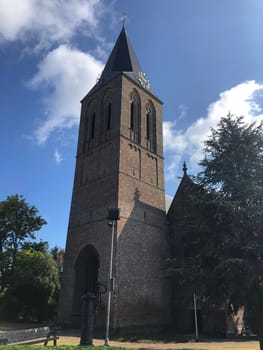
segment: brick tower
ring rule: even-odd
[[[120,221],[118,221],[114,241],[113,272],[115,284],[111,302],[111,327],[117,328],[166,324],[168,317],[168,301],[166,283],[162,269],[166,252],[164,178],[163,157],[162,116],[162,103],[153,93],[129,40],[126,31],[123,27],[99,80],[82,101],[75,175],[67,239],[61,295],[59,304],[58,321],[65,324],[79,325],[81,309],[81,296],[87,291],[96,292],[98,283],[108,285],[111,241],[111,228],[107,224],[107,207],[117,207],[121,209]],[[96,326],[102,326],[105,322],[106,297],[104,294],[97,315]]]

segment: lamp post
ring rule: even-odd
[[[120,220],[120,209],[118,208],[108,208],[108,213],[107,217],[108,221],[108,224],[112,226],[111,240],[110,261],[109,276],[108,293],[107,304],[106,325],[105,341],[104,346],[109,346],[109,332],[110,316],[111,296],[111,292],[113,291],[114,287],[112,272],[113,258],[113,253],[114,235],[115,231],[116,221]]]
[[[194,313],[195,329],[195,335],[197,341],[199,339],[198,324],[197,311],[196,298],[196,294],[194,290],[193,299],[194,309]]]

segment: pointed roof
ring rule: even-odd
[[[145,74],[142,69],[135,52],[129,39],[124,25],[115,44],[107,62],[103,71],[97,83],[91,90],[88,95],[96,90],[103,84],[110,80],[114,77],[121,73],[123,73],[135,82],[143,87],[153,94],[148,80]]]
[[[103,71],[100,79],[103,81],[106,81],[110,79],[115,75],[121,72],[125,73],[133,79],[137,81],[137,77],[140,72],[142,72],[142,69],[136,55],[134,50],[131,44],[124,26],[123,27],[108,60]]]
[[[187,173],[187,167],[185,162],[183,162],[183,176],[181,180],[177,190],[170,206],[167,214],[169,218],[173,217],[178,214],[177,213],[178,207],[182,207],[184,199],[185,200],[187,200],[187,197],[191,194],[192,194],[200,188],[190,177]]]

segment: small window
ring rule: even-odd
[[[150,138],[150,115],[148,112],[146,115],[146,137],[148,141]]]
[[[141,140],[141,108],[140,97],[136,90],[134,88],[130,94],[130,119],[129,123],[130,139],[134,142],[140,144]]]
[[[155,153],[156,151],[156,113],[153,105],[150,100],[146,106],[146,143],[147,147],[150,151]]]
[[[96,116],[95,111],[92,115],[91,131],[91,139],[94,139],[95,135],[95,122]]]
[[[108,104],[108,108],[107,123],[107,130],[110,130],[111,128],[112,111],[112,108],[111,103]]]
[[[134,105],[133,101],[130,105],[130,129],[133,130],[134,130]]]

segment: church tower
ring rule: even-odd
[[[80,323],[81,305],[81,296],[88,291],[96,293],[99,283],[108,285],[111,241],[111,230],[106,219],[108,207],[120,208],[120,219],[117,224],[114,240],[113,273],[115,280],[111,303],[111,326],[117,328],[166,324],[168,317],[168,295],[163,269],[166,252],[164,176],[163,157],[162,114],[162,103],[153,92],[147,79],[141,68],[124,27],[123,27],[99,80],[82,101],[75,174],[67,238],[62,286],[58,315],[58,322],[76,326]],[[105,325],[106,315],[106,295],[102,295],[102,300],[97,313],[96,326]]]

